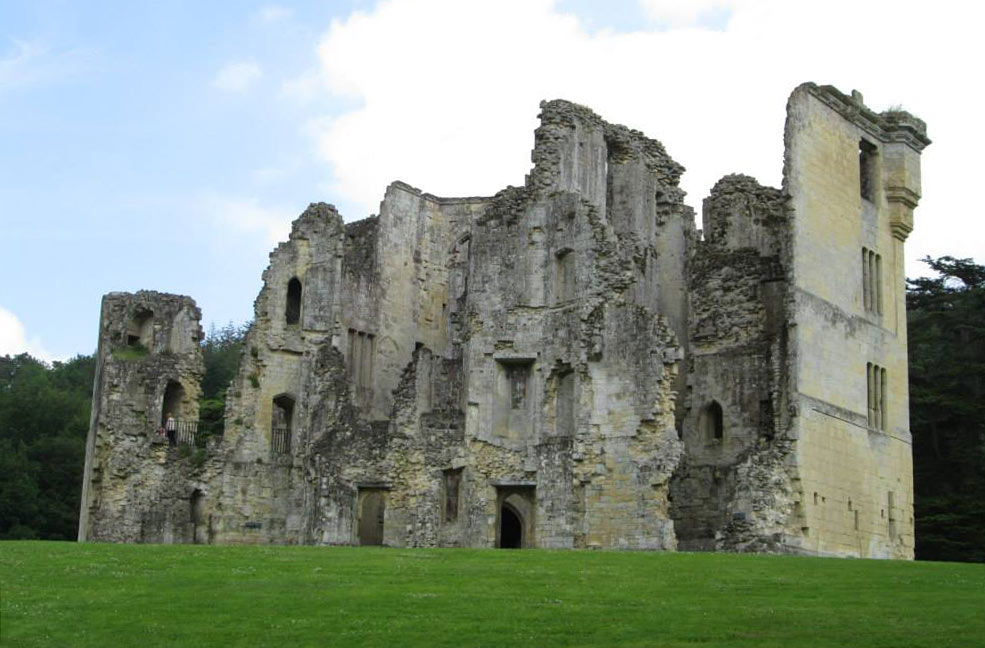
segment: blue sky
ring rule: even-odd
[[[564,97],[589,105],[609,120],[628,124],[660,139],[688,169],[683,183],[694,208],[719,176],[738,170],[779,185],[785,98],[797,82],[812,80],[862,92],[877,111],[899,103],[927,121],[933,144],[924,155],[924,197],[907,250],[907,272],[918,273],[920,256],[950,254],[985,260],[983,218],[969,190],[977,185],[976,160],[985,143],[975,127],[982,104],[976,63],[984,58],[976,30],[983,16],[976,3],[936,3],[769,0],[626,0],[602,3],[585,0],[406,0],[330,2],[61,2],[0,0],[0,354],[27,351],[53,360],[94,351],[100,296],[108,291],[150,289],[192,295],[202,307],[204,324],[248,320],[269,252],[309,201],[334,203],[348,221],[374,213],[387,183],[398,178],[439,195],[490,194],[508,184],[520,184],[527,169],[539,99]]]

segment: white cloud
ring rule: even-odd
[[[92,52],[84,49],[74,49],[62,51],[53,51],[44,43],[37,41],[25,41],[15,40],[14,45],[15,51],[8,56],[0,59],[0,91],[66,81],[78,78],[92,67],[94,56]]]
[[[258,20],[268,23],[277,22],[288,18],[294,13],[291,9],[278,5],[266,5],[258,10],[255,15]]]
[[[962,197],[977,184],[975,160],[985,145],[981,131],[974,128],[983,98],[982,86],[968,77],[968,62],[980,59],[977,30],[985,11],[979,4],[942,0],[933,7],[910,0],[829,0],[821,4],[789,0],[699,0],[696,11],[679,9],[665,2],[648,3],[682,25],[717,7],[731,12],[724,30],[659,29],[629,33],[586,32],[574,17],[560,13],[552,0],[502,0],[494,4],[457,0],[391,0],[332,23],[319,45],[320,71],[330,92],[356,106],[340,114],[312,119],[306,128],[314,134],[320,155],[334,166],[331,199],[359,204],[366,213],[346,215],[353,219],[375,211],[387,183],[397,178],[439,195],[489,195],[508,184],[521,184],[528,168],[539,100],[562,97],[593,107],[603,118],[635,127],[664,142],[670,154],[688,168],[682,183],[696,209],[714,182],[726,173],[743,172],[777,187],[781,181],[784,109],[790,90],[805,80],[863,91],[869,105],[878,111],[898,102],[928,122],[933,144],[924,156],[924,197],[908,247],[909,272],[920,270],[915,257],[948,253],[985,259],[985,221],[975,218]]]
[[[308,71],[284,81],[281,86],[281,95],[286,98],[300,105],[304,105],[308,104],[325,92],[325,84],[320,74],[315,71]]]
[[[686,27],[700,24],[702,19],[729,10],[730,6],[737,4],[735,0],[640,0],[640,4],[648,18],[658,25],[669,27]]]
[[[27,338],[25,328],[21,322],[12,312],[0,307],[0,355],[17,355],[23,353],[28,353],[34,357],[50,362],[55,359],[44,347],[37,337]]]
[[[228,64],[218,71],[213,83],[216,88],[229,92],[244,92],[264,75],[259,66],[253,62],[238,62]]]
[[[254,198],[229,198],[212,195],[204,197],[200,205],[206,215],[222,227],[249,233],[259,233],[265,237],[268,243],[275,244],[288,239],[292,220],[297,216],[291,208],[263,206]]]

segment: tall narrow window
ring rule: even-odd
[[[445,495],[444,520],[447,522],[455,521],[458,517],[459,507],[459,499],[462,473],[462,469],[451,469],[444,471],[444,489]]]
[[[556,258],[556,287],[557,301],[560,302],[571,300],[575,297],[576,290],[575,271],[575,255],[573,251],[569,249],[564,249],[557,253]]]
[[[722,406],[716,401],[712,401],[703,409],[699,418],[699,427],[702,431],[706,440],[711,441],[721,441],[724,437],[724,420]]]
[[[373,384],[373,379],[375,352],[375,335],[353,329],[348,329],[348,355],[346,359],[348,372],[350,379],[356,387],[370,388]]]
[[[875,202],[876,176],[876,162],[877,148],[871,143],[865,140],[859,140],[859,147],[860,194],[862,198],[871,202]]]
[[[868,313],[879,315],[883,314],[882,299],[882,270],[881,255],[863,246],[862,251],[862,270],[863,304],[864,310]]]
[[[575,429],[574,375],[574,371],[568,371],[557,378],[556,402],[556,435],[561,436],[573,436]]]
[[[867,363],[867,387],[868,421],[869,427],[881,430],[887,430],[887,406],[886,393],[887,383],[886,370],[878,365]]]
[[[300,281],[295,277],[288,282],[285,315],[287,324],[290,325],[298,324],[300,319],[302,291],[302,286]]]

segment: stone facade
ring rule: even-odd
[[[737,550],[909,558],[913,551],[912,490],[908,421],[902,248],[919,195],[919,153],[928,143],[923,122],[903,112],[872,113],[857,96],[806,83],[794,91],[788,105],[783,189],[764,187],[745,175],[725,176],[703,203],[703,237],[678,185],[683,168],[655,141],[564,100],[544,102],[526,184],[482,198],[438,198],[397,181],[388,187],[378,216],[346,224],[331,205],[313,204],[295,221],[289,239],[272,252],[237,376],[228,391],[224,437],[192,450],[201,373],[199,313],[189,298],[145,292],[104,297],[92,423],[87,454],[79,540],[428,546]],[[170,409],[189,429],[172,449],[157,429]]]

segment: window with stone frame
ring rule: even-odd
[[[862,281],[863,307],[865,312],[875,315],[882,315],[883,311],[882,278],[882,264],[881,255],[866,247],[862,247]]]
[[[510,406],[512,410],[524,409],[526,405],[528,383],[530,372],[530,365],[525,363],[511,363],[506,366],[507,378],[509,384],[510,396]]]
[[[873,363],[867,363],[867,421],[870,428],[881,430],[887,430],[887,400],[886,396],[887,378],[886,369]]]
[[[859,171],[860,193],[861,197],[870,202],[875,202],[876,197],[877,177],[877,147],[873,144],[864,139],[860,139],[858,156],[859,160]]]

